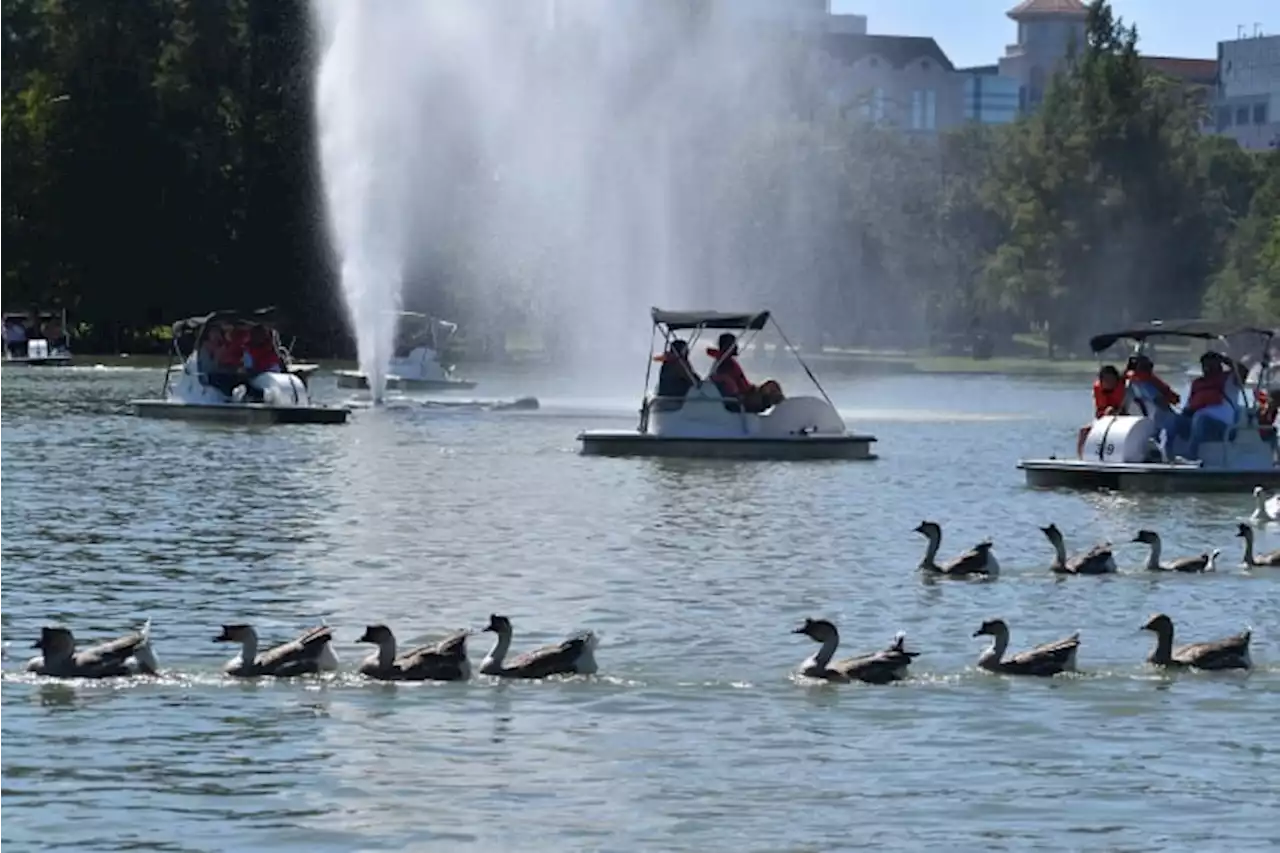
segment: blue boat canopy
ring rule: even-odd
[[[746,330],[760,331],[766,326],[770,318],[770,312],[766,310],[754,313],[707,311],[669,311],[655,307],[650,310],[654,325],[662,325],[674,331],[700,328]]]

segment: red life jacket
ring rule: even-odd
[[[269,339],[259,344],[249,343],[246,348],[252,363],[252,369],[256,372],[264,372],[274,369],[280,369],[281,365],[278,355],[273,344]]]

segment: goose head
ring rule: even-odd
[[[1042,532],[1051,543],[1057,544],[1063,541],[1061,532],[1053,522],[1047,526],[1039,528]]]
[[[1001,619],[990,619],[983,622],[973,634],[972,637],[988,636],[997,637],[1002,635],[1007,636],[1008,632],[1007,624]]]
[[[1158,613],[1151,616],[1143,625],[1140,630],[1146,631],[1150,631],[1158,635],[1172,634],[1174,629],[1172,621],[1168,616],[1162,613]]]
[[[73,633],[69,629],[58,627],[42,627],[40,638],[33,642],[32,648],[40,649],[47,660],[67,659],[73,656],[75,645]]]
[[[936,539],[941,537],[941,526],[934,522],[926,520],[922,522],[912,530],[931,539]]]
[[[365,643],[381,645],[387,642],[394,642],[394,636],[389,627],[384,624],[373,624],[366,627],[365,632],[355,641],[358,643]]]
[[[221,633],[213,638],[213,642],[256,642],[257,636],[255,629],[249,624],[230,624],[221,626]]]
[[[509,618],[503,615],[491,614],[488,625],[481,630],[485,632],[492,632],[501,635],[509,635],[512,631],[512,626]]]
[[[1160,538],[1158,534],[1153,531],[1143,529],[1138,531],[1132,541],[1136,543],[1144,543],[1150,545],[1155,545],[1160,543]]]
[[[1253,490],[1253,494],[1255,498],[1259,500],[1259,503],[1265,497],[1266,491],[1263,486],[1257,485]]]
[[[816,642],[825,643],[838,636],[838,631],[835,625],[827,620],[806,618],[803,624],[793,630],[792,634],[799,634],[807,636]]]

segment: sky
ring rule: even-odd
[[[831,0],[832,12],[866,14],[870,34],[932,36],[957,67],[991,64],[1004,54],[1004,46],[1016,40],[1016,26],[1005,14],[1019,0]],[[1218,41],[1236,39],[1238,25],[1244,25],[1244,33],[1253,34],[1255,22],[1265,35],[1280,34],[1280,0],[1112,0],[1112,10],[1126,22],[1137,25],[1142,54],[1215,59]]]

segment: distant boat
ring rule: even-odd
[[[386,373],[387,388],[405,391],[435,391],[468,390],[475,388],[477,383],[456,377],[452,366],[441,364],[440,353],[457,331],[457,324],[416,312],[397,312],[398,321],[396,354],[389,360]],[[352,370],[335,370],[338,387],[368,389],[368,379],[363,372]]]
[[[58,367],[72,365],[73,357],[69,344],[66,313],[65,309],[60,312],[43,311],[27,312],[3,312],[4,344],[4,357],[3,362],[7,365],[39,367]],[[16,338],[15,332],[19,327],[22,331],[22,340],[11,339],[11,335]],[[33,319],[37,322],[29,327],[26,322]]]

